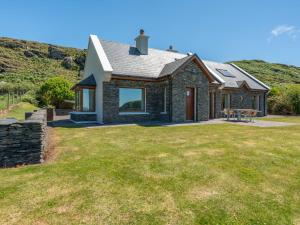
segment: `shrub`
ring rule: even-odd
[[[69,81],[61,77],[54,77],[49,79],[44,83],[42,84],[38,92],[38,99],[40,103],[40,105],[45,106],[54,106],[58,108],[59,108],[59,106],[63,101],[64,100],[73,100],[74,98],[74,94],[72,90],[71,92],[72,83]]]
[[[36,98],[36,92],[35,90],[31,90],[27,92],[26,93],[26,94],[22,96],[22,100],[23,102],[27,102],[34,105],[38,105],[38,102]]]
[[[300,114],[300,85],[294,84],[292,85],[276,86],[272,88],[269,94],[268,103],[269,111],[274,114]]]

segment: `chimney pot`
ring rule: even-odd
[[[173,50],[173,46],[171,44],[167,50],[166,48],[166,51],[173,52],[177,53],[178,51],[174,49]]]

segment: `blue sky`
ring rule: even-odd
[[[140,28],[144,28],[146,34],[150,36],[150,47],[165,49],[171,44],[178,50],[182,52],[194,52],[204,59],[219,61],[225,61],[247,59],[261,59],[272,62],[277,62],[296,65],[300,66],[300,1],[296,0],[219,0],[202,1],[198,0],[126,0],[121,1],[113,0],[87,0],[83,1],[59,0],[43,1],[31,0],[23,1],[12,0],[1,2],[0,13],[0,36],[11,37],[82,48],[87,48],[88,34],[95,34],[104,39],[134,44],[134,39]]]

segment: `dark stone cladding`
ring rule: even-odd
[[[186,88],[191,87],[195,88],[196,94],[196,110],[195,121],[208,120],[208,106],[209,102],[208,91],[208,80],[196,64],[192,62],[180,70],[174,75],[162,81],[149,81],[127,80],[122,80],[114,79],[109,82],[103,82],[103,123],[120,123],[154,121],[161,121],[166,122],[170,121],[175,122],[182,122],[186,121]],[[146,113],[137,115],[121,115],[119,112],[119,87],[142,88],[146,88]],[[166,103],[167,101],[166,113],[162,115],[164,104],[164,89],[167,88]]]
[[[74,112],[70,112],[70,119],[75,122],[93,122],[97,121],[97,114],[95,113],[83,113],[85,112],[80,113]]]
[[[263,116],[267,115],[266,110],[266,93],[262,91],[250,90],[249,90],[245,88],[241,88],[239,89],[227,89],[220,90],[218,96],[220,99],[220,112],[221,110],[222,94],[230,94],[231,96],[231,100],[230,104],[231,108],[246,109],[250,109],[253,107],[252,102],[252,97],[255,96],[260,96],[260,111],[257,116]]]
[[[13,119],[5,120],[0,120],[0,167],[12,167],[18,165],[39,163],[43,161],[44,155],[46,150],[47,142],[47,127],[46,110],[40,110],[35,112],[24,121],[22,122]]]
[[[150,81],[128,80],[123,80],[113,79],[109,82],[103,82],[103,123],[127,123],[136,122],[157,121],[161,121],[166,122],[170,121],[169,112],[170,112],[169,105],[169,93],[166,97],[167,107],[167,113],[163,114],[164,104],[164,89],[166,88],[168,94],[170,91],[169,84],[169,80],[157,81]],[[123,115],[119,113],[119,88],[144,88],[146,93],[146,114],[141,114]]]
[[[182,122],[186,121],[186,87],[194,88],[196,97],[196,114],[194,120],[197,121],[204,121],[209,119],[209,92],[208,94],[209,86],[209,82],[207,78],[200,69],[194,62],[190,62],[189,64],[184,67],[173,76],[171,81],[172,111],[172,121],[177,122]]]

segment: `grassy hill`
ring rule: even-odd
[[[62,76],[73,82],[79,79],[79,71],[83,69],[85,58],[85,51],[80,49],[57,46],[37,42],[20,40],[9,38],[0,38],[0,81],[4,81],[16,83],[30,82],[36,84],[40,83],[52,76]],[[289,65],[269,63],[261,60],[243,60],[241,61],[234,61],[234,63],[247,71],[269,85],[282,84],[286,83],[290,84],[293,83],[300,84],[300,67],[293,66]]]
[[[244,60],[240,61],[234,61],[233,63],[245,70],[267,84],[271,86],[278,84],[300,84],[300,67],[289,65],[270,63],[260,60]]]
[[[62,47],[36,42],[12,39],[10,38],[0,38],[0,81],[19,83],[27,82],[37,84],[42,82],[50,77],[57,76],[62,76],[73,82],[74,82],[78,79],[79,71],[83,68],[85,57],[85,52],[79,49]]]

